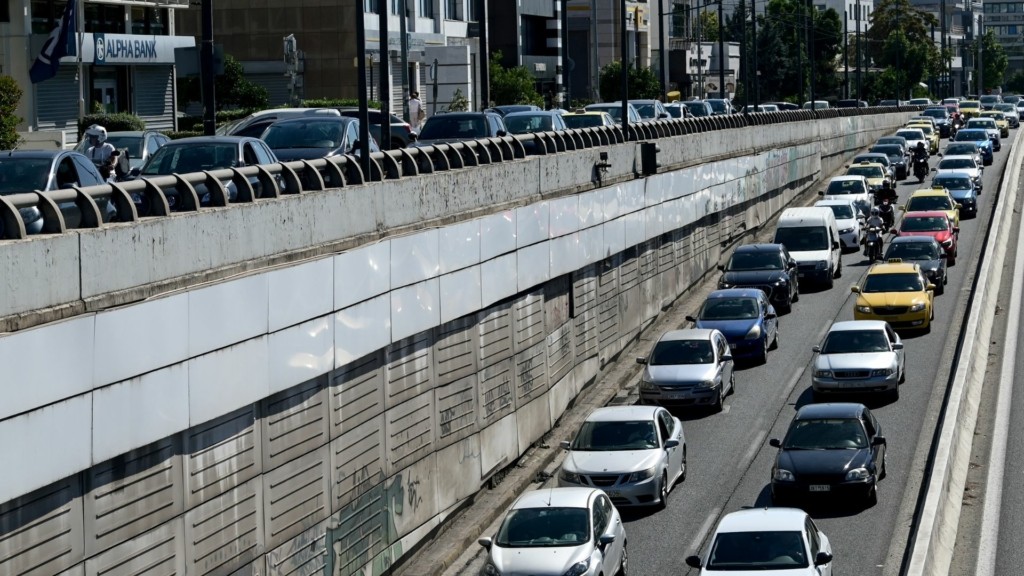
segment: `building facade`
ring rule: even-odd
[[[1020,72],[1024,72],[1024,1],[1009,2],[999,1],[997,2],[985,2],[983,6],[985,31],[992,31],[999,42],[1003,47],[1008,58],[1008,63],[1005,76],[1006,80]]]
[[[656,18],[656,3],[626,1],[626,38],[623,46],[621,30],[622,0],[567,0],[568,18],[568,56],[573,65],[570,77],[571,98],[598,99],[599,70],[612,62],[622,60],[624,47],[626,62],[646,68],[651,65],[651,44],[650,39],[651,21]]]
[[[173,13],[188,8],[187,0],[137,1],[110,3],[79,0],[80,37],[82,73],[80,78],[76,57],[63,58],[56,77],[33,85],[29,78],[29,71],[49,34],[59,21],[67,3],[62,0],[0,0],[0,73],[12,76],[25,91],[17,114],[24,120],[19,126],[20,131],[54,130],[77,131],[80,89],[86,113],[96,110],[131,113],[140,116],[149,128],[173,130],[175,121],[175,49],[194,45],[193,38],[176,35]]]
[[[537,84],[538,91],[545,99],[545,105],[567,107],[564,81],[566,77],[562,66],[562,2],[554,0],[522,0],[518,2],[505,2],[498,0],[490,0],[488,8],[489,34],[488,41],[490,53],[502,52],[501,64],[506,67],[523,66],[532,74]],[[579,91],[573,91],[578,98]]]

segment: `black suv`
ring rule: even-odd
[[[797,264],[783,245],[765,243],[739,246],[733,253],[727,263],[718,267],[724,273],[719,280],[719,289],[736,288],[758,288],[765,292],[773,306],[783,312],[790,312],[793,303],[799,299]]]
[[[422,146],[445,143],[474,140],[492,137],[501,137],[507,135],[506,128],[501,117],[495,113],[479,112],[455,112],[438,114],[428,118],[421,131],[419,137],[414,145]]]

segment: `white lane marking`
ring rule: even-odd
[[[727,403],[723,405],[722,409],[722,413],[724,414],[728,414],[731,410],[731,405]]]
[[[803,366],[796,372],[788,383],[783,393],[783,398],[787,398],[791,395],[797,384],[801,379],[806,370],[806,366],[807,365]],[[823,335],[819,335],[818,341],[820,341]]]
[[[763,444],[768,434],[768,430],[763,430],[755,437],[754,441],[745,454],[743,459],[738,464],[739,469],[746,469],[748,466],[748,461],[752,461],[756,454]],[[764,424],[759,421],[759,425]]]
[[[1016,361],[1016,344],[1019,338],[1022,295],[1020,290],[1012,290],[1009,308],[1000,375],[992,442],[988,459],[989,467],[986,485],[975,573],[976,576],[993,576],[995,572],[1003,486],[1005,479],[1005,463],[1011,412],[1013,380]],[[1018,234],[1017,250],[1012,286],[1020,286],[1024,279],[1024,234]]]
[[[706,537],[711,528],[711,526],[717,519],[721,512],[721,507],[715,507],[697,532],[696,538],[691,543],[688,549],[691,553],[699,556],[700,552],[699,548],[701,543]]]

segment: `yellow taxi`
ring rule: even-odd
[[[945,213],[954,227],[959,227],[959,209],[960,205],[950,194],[946,188],[931,188],[914,191],[905,205],[900,208],[906,212],[917,212],[940,211]]]
[[[880,320],[888,322],[893,328],[917,329],[928,331],[933,317],[934,285],[930,283],[918,264],[912,263],[905,263],[898,259],[891,259],[887,262],[873,265],[869,270],[862,286],[851,286],[852,293],[858,294],[854,306],[854,320]]]
[[[930,154],[937,154],[939,151],[940,138],[939,137],[939,132],[935,129],[933,124],[922,122],[912,122],[907,125],[908,128],[915,128],[920,129],[924,132],[930,150]]]
[[[961,115],[965,120],[974,117],[978,117],[981,111],[982,111],[980,102],[975,100],[960,101],[959,108]]]
[[[563,120],[568,128],[573,129],[606,126],[615,126],[617,125],[613,118],[606,112],[600,111],[588,111],[583,109],[579,109],[574,111],[566,111],[562,113]]]
[[[979,117],[988,118],[993,118],[996,122],[997,126],[1000,131],[1000,136],[1003,138],[1009,138],[1009,122],[1006,118],[1003,112],[995,111],[982,111]]]
[[[863,176],[867,181],[869,188],[872,192],[881,187],[883,181],[886,177],[886,168],[881,164],[868,161],[862,161],[862,162],[850,165],[845,174],[855,176]]]

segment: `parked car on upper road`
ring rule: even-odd
[[[665,107],[660,101],[652,99],[648,100],[642,100],[632,99],[628,102],[635,107],[642,120],[651,121],[666,119],[671,117]]]
[[[493,137],[501,137],[507,135],[506,127],[501,117],[494,113],[466,112],[452,112],[432,116],[427,119],[414,146],[423,146],[472,140]]]
[[[278,161],[284,162],[359,153],[359,121],[353,118],[339,117],[299,117],[276,122],[265,130],[261,138],[273,152]],[[371,153],[381,151],[372,137],[369,145]]]
[[[605,126],[614,126],[617,124],[608,113],[595,111],[578,110],[573,112],[567,112],[562,115],[564,124],[570,129],[575,129]]]
[[[413,127],[395,114],[390,114],[389,118],[390,122],[391,149],[406,148],[415,139]],[[382,140],[382,121],[383,113],[379,110],[369,109],[367,114],[369,123],[369,131],[372,138],[378,145]],[[359,119],[359,109],[351,107],[339,107],[337,109],[343,117]]]
[[[597,103],[586,106],[584,110],[591,111],[607,112],[617,124],[621,124],[622,102],[611,102],[609,103]],[[627,103],[627,109],[628,119],[630,123],[637,123],[642,121],[642,119],[634,106]]]

